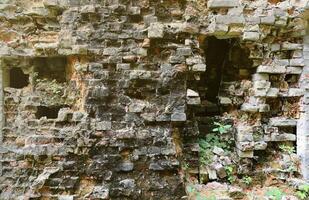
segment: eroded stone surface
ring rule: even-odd
[[[196,140],[203,136],[196,124],[208,119],[200,113],[214,111],[218,103],[209,101],[204,95],[215,86],[204,84],[214,75],[207,63],[207,48],[204,39],[212,36],[227,40],[234,45],[228,51],[229,60],[225,67],[216,99],[222,107],[237,108],[238,115],[233,116],[235,132],[235,150],[239,159],[239,171],[248,172],[256,150],[265,150],[268,142],[298,141],[299,147],[303,160],[308,160],[306,137],[307,129],[307,100],[299,101],[302,97],[307,95],[308,83],[308,45],[303,45],[306,26],[304,16],[306,3],[281,2],[224,0],[194,1],[119,1],[115,0],[97,1],[70,1],[48,0],[26,1],[17,0],[13,1],[0,1],[0,46],[1,84],[1,120],[2,131],[0,136],[1,170],[1,190],[0,199],[36,198],[69,200],[74,199],[182,199],[185,191],[180,171],[184,160],[189,157],[192,170],[211,180],[226,179],[225,167],[233,164],[222,148],[215,148],[211,167],[203,169],[197,164],[199,147]],[[10,70],[15,67],[20,68],[29,80],[22,87],[13,88]],[[283,132],[281,128],[292,128],[298,126],[299,137],[293,132]],[[244,56],[239,49],[249,49]],[[232,116],[235,109],[226,109]],[[302,104],[301,114],[299,108],[297,102]],[[308,163],[304,162],[305,171]]]

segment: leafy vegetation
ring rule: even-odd
[[[298,191],[297,190],[296,194],[299,198],[303,200],[304,199],[308,199],[309,197],[309,186],[308,184],[304,184],[304,185],[299,186]]]
[[[233,174],[234,169],[233,166],[225,166],[225,170],[227,174],[227,178],[230,183],[234,183],[236,179],[236,178]]]
[[[281,150],[285,153],[289,154],[290,155],[296,152],[295,149],[295,147],[291,146],[284,145],[280,145],[279,148]]]
[[[191,196],[196,196],[196,198],[194,199],[199,200],[216,200],[216,199],[215,195],[211,195],[208,197],[206,197],[200,193],[200,192],[196,190],[197,189],[193,187],[195,186],[189,185],[185,188],[187,188],[187,191],[190,196],[193,195]]]
[[[267,190],[265,195],[270,198],[274,200],[281,200],[282,198],[282,197],[286,194],[279,189],[279,188],[274,187],[272,188],[271,188]]]
[[[214,122],[214,125],[218,126],[211,131],[216,132],[217,132],[221,134],[227,133],[228,131],[232,126],[230,125],[224,125],[220,123],[216,122]]]
[[[223,149],[228,152],[229,152],[230,148],[230,145],[231,141],[228,142],[224,141],[221,140],[220,137],[213,133],[209,133],[205,138],[206,139],[201,139],[199,140],[200,154],[200,163],[204,165],[210,164],[214,155],[212,151],[215,146],[219,147]]]
[[[221,135],[228,132],[228,131],[231,127],[231,125],[223,125],[217,122],[213,122],[217,127],[211,130],[216,133],[212,133],[207,134],[205,138],[203,138],[199,139],[200,154],[199,161],[202,165],[206,165],[210,164],[214,155],[212,151],[215,146],[223,149],[226,153],[230,152],[233,141],[232,140],[221,137]],[[216,134],[217,131],[220,134]]]
[[[252,181],[252,178],[249,176],[244,176],[241,180],[244,184],[249,185],[251,185]]]

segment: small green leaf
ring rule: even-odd
[[[299,191],[297,191],[296,194],[299,198],[303,200],[304,199],[307,197],[306,193]]]
[[[211,130],[214,132],[218,132],[219,130],[219,128],[215,128]]]

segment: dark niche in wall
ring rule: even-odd
[[[33,62],[34,66],[34,71],[37,72],[37,75],[39,79],[55,80],[58,82],[66,82],[67,78],[67,61],[66,57],[51,57],[47,58],[43,57],[37,57],[39,58],[35,58]]]
[[[10,79],[9,83],[9,87],[15,88],[19,88],[18,89],[26,87],[29,83],[29,75],[25,74],[22,70],[21,68],[14,67],[9,70],[9,75]]]
[[[56,119],[58,117],[58,113],[61,108],[63,108],[63,106],[49,106],[51,107],[45,106],[38,106],[37,109],[37,111],[35,115],[37,119],[39,119],[43,117],[46,117],[48,119]]]
[[[205,95],[206,100],[211,101],[209,102],[215,103],[217,102],[217,98],[222,80],[223,71],[228,61],[228,55],[230,47],[231,40],[229,39],[218,39],[215,37],[210,37],[206,39],[204,48],[206,60],[206,73],[204,78],[205,82],[205,85],[207,88]]]

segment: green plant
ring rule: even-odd
[[[227,178],[230,183],[234,183],[236,179],[236,178],[233,174],[234,169],[233,166],[229,165],[230,166],[225,166],[225,170],[227,174]]]
[[[211,131],[215,132],[219,132],[221,134],[227,133],[228,131],[232,126],[230,125],[224,125],[220,123],[216,122],[214,122],[214,125],[218,126]]]
[[[295,153],[295,147],[291,146],[284,145],[280,145],[279,148],[281,150],[286,153],[290,155],[294,153]]]
[[[193,193],[197,191],[196,190],[192,185],[189,185],[185,188],[187,188],[187,192],[189,193]]]
[[[228,142],[223,140],[217,135],[213,133],[208,133],[205,138],[199,139],[199,142],[198,140],[200,150],[199,155],[199,162],[203,165],[205,165],[210,164],[214,155],[212,151],[215,146],[219,147],[226,151],[227,153],[230,151],[231,141]]]
[[[274,188],[276,187],[272,188],[271,188],[267,190],[266,195],[268,197],[272,199],[273,200],[281,200],[284,195],[284,191],[283,193],[279,188]]]
[[[210,195],[210,197],[206,197],[201,195],[201,193],[197,191],[195,187],[193,185],[189,185],[185,188],[187,189],[187,193],[190,195],[194,195],[192,196],[196,195],[196,200],[216,200],[216,197],[214,195]]]
[[[189,168],[190,166],[188,165],[190,164],[184,161],[182,166],[184,170],[190,169]]]
[[[252,181],[252,178],[249,176],[245,176],[240,180],[247,185],[251,185]]]
[[[202,196],[199,194],[197,194],[196,199],[197,200],[216,200],[216,197],[213,195],[212,195],[208,197]]]
[[[307,199],[309,196],[309,186],[308,184],[304,184],[304,185],[299,186],[298,191],[297,190],[296,194],[299,198],[303,200],[303,199]]]

